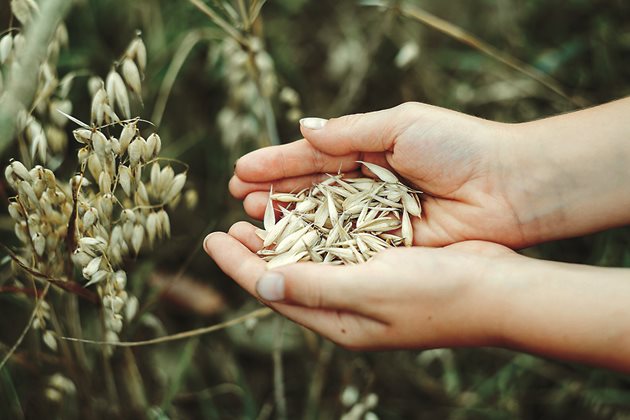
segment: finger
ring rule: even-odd
[[[249,216],[253,218],[258,220],[262,220],[264,216],[265,211],[269,196],[269,192],[260,191],[256,191],[251,193],[246,196],[243,202],[244,209]],[[274,205],[275,212],[276,214],[276,218],[280,217],[281,213],[278,207],[286,207],[288,203],[277,203],[277,201]]]
[[[331,155],[314,147],[307,141],[303,139],[288,144],[264,148],[248,153],[237,161],[235,168],[235,174],[242,180],[248,182],[264,182],[312,174],[340,171],[344,172],[352,170],[358,167],[357,161],[359,157],[359,153],[350,153],[344,156]]]
[[[228,234],[235,238],[248,248],[252,252],[256,252],[263,248],[263,240],[258,237],[256,233],[257,227],[247,222],[241,221],[236,223],[229,229]]]
[[[417,119],[417,112],[427,105],[420,104],[405,104],[385,110],[361,114],[348,115],[327,120],[319,118],[305,118],[300,121],[301,131],[305,138],[315,147],[323,152],[338,156],[356,152],[382,152],[391,149],[398,135],[402,132]]]
[[[371,337],[380,336],[386,327],[382,322],[362,317],[351,313],[296,306],[284,303],[269,303],[272,308],[296,322],[348,347],[365,347],[372,341]],[[208,235],[204,242],[204,249],[224,273],[233,279],[250,294],[257,296],[255,288],[257,279],[265,272],[265,262],[252,253],[237,239],[220,231]]]
[[[265,210],[269,195],[269,192],[260,191],[256,191],[251,193],[247,195],[243,201],[243,206],[247,214],[251,217],[258,220],[262,220]]]
[[[281,302],[314,308],[344,310],[361,313],[361,304],[366,298],[361,282],[365,275],[361,266],[337,266],[305,262],[280,267],[264,273],[257,283],[256,290],[261,299],[272,302]]]
[[[324,174],[319,173],[296,177],[280,179],[269,182],[249,182],[241,180],[237,175],[233,176],[229,183],[229,189],[231,194],[238,199],[242,199],[253,191],[270,191],[272,184],[274,192],[295,192],[307,188],[329,177]]]
[[[242,199],[249,194],[256,191],[269,191],[272,185],[274,192],[296,192],[306,188],[310,188],[311,186],[329,178],[329,174],[317,173],[296,177],[281,179],[268,182],[250,182],[244,181],[237,176],[233,176],[229,183],[229,188],[232,195],[238,199]],[[344,174],[344,176],[349,178],[358,176],[359,171],[353,171]]]
[[[236,281],[242,287],[252,295],[256,295],[255,286],[257,280],[265,271],[265,262],[250,251],[247,247],[234,237],[222,232],[214,232],[207,236],[204,241],[204,249],[224,273]]]

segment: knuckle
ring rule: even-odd
[[[351,114],[331,119],[334,124],[338,124],[348,128],[352,128],[356,126],[360,123],[363,118],[365,114],[361,113]]]
[[[312,165],[318,172],[322,171],[325,165],[325,160],[320,151],[312,147],[311,151],[311,155]]]
[[[286,297],[290,300],[298,302],[308,307],[314,308],[318,308],[322,306],[322,292],[320,287],[313,282],[300,280],[299,282],[295,281],[295,277],[285,272],[285,291]]]
[[[243,221],[238,221],[229,228],[228,233],[231,236],[233,236],[244,229],[246,226],[247,228],[248,223]]]
[[[321,288],[315,284],[311,282],[306,283],[306,302],[308,306],[315,308],[321,308],[323,305],[323,296]]]
[[[409,101],[401,104],[395,107],[395,109],[403,113],[410,113],[420,111],[423,105],[421,103],[414,101]]]

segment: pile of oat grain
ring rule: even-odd
[[[406,186],[390,171],[375,164],[360,162],[379,178],[344,178],[342,174],[335,175],[318,184],[297,193],[270,193],[264,217],[264,230],[257,230],[257,234],[264,242],[263,248],[257,253],[268,262],[267,269],[302,261],[310,261],[337,264],[354,264],[364,262],[383,249],[402,245],[411,247],[413,240],[412,216],[421,217],[420,192]],[[276,220],[273,202],[281,203],[282,218]]]

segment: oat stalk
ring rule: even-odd
[[[274,313],[270,308],[262,308],[232,319],[222,323],[169,335],[152,339],[139,341],[102,341],[74,338],[76,337],[60,337],[60,339],[69,341],[80,342],[88,344],[102,345],[122,347],[135,347],[159,344],[167,342],[175,341],[198,336],[210,333],[231,327],[242,323],[250,319],[262,318]]]

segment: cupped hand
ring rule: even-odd
[[[302,123],[301,129],[305,139],[284,145],[265,148],[249,153],[238,160],[229,189],[236,198],[243,199],[246,211],[254,218],[262,218],[269,188],[273,183],[274,191],[294,191],[308,187],[326,177],[326,173],[344,172],[354,176],[362,169],[359,160],[375,163],[392,169],[414,186],[426,193],[423,199],[423,220],[414,219],[414,245],[442,246],[466,240],[486,240],[520,248],[535,241],[526,236],[519,221],[518,210],[510,201],[508,191],[514,185],[506,176],[513,168],[503,145],[511,135],[510,125],[492,122],[445,109],[418,103],[407,103],[391,109],[364,114],[350,115],[329,120],[307,119]]]
[[[493,287],[487,283],[495,280],[490,273],[500,263],[524,258],[499,245],[478,241],[465,242],[442,248],[427,248],[421,247],[389,249],[380,253],[367,263],[349,266],[338,266],[310,263],[300,263],[266,271],[266,263],[254,253],[263,245],[255,233],[255,226],[245,222],[239,222],[232,227],[228,234],[217,232],[209,235],[204,244],[205,249],[223,271],[247,291],[287,317],[347,348],[362,349],[411,348],[493,345],[499,344],[501,339],[501,317],[496,317]]]

